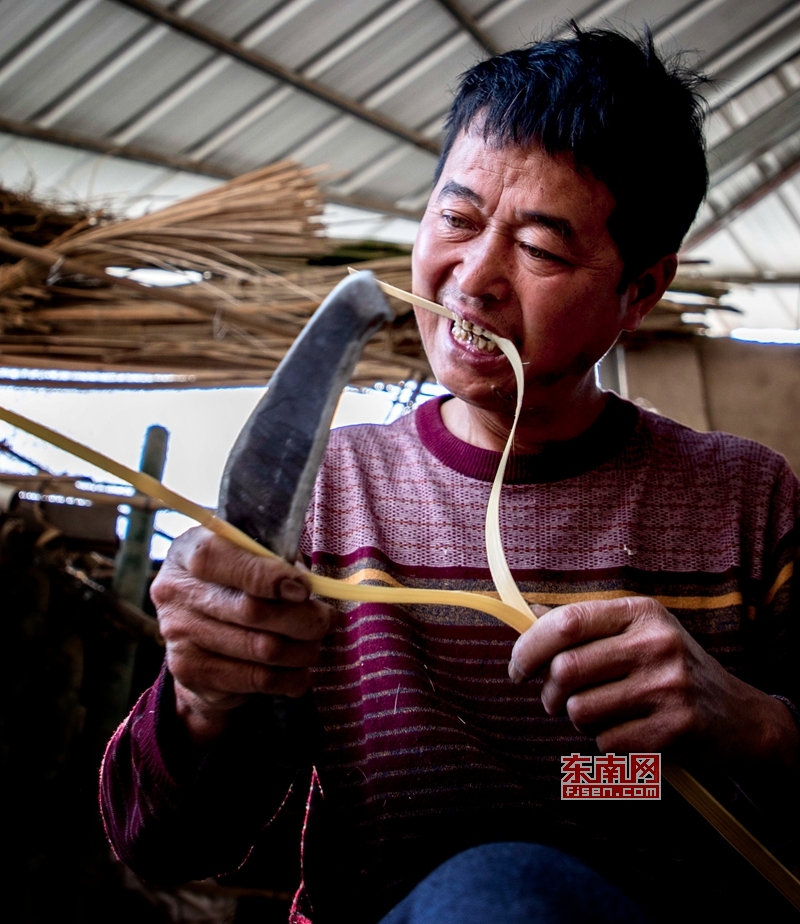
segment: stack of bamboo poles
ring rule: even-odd
[[[346,274],[344,267],[309,267],[282,275],[262,275],[247,280],[222,278],[211,283],[183,286],[179,290],[151,289],[147,300],[118,291],[115,286],[80,289],[52,286],[34,297],[14,325],[0,334],[0,364],[26,367],[121,372],[144,372],[179,376],[175,385],[263,385],[323,298]],[[367,346],[352,381],[361,385],[404,380],[430,374],[412,317],[407,314],[379,333]],[[410,274],[408,257],[359,264],[393,283],[407,288]],[[208,310],[201,312],[187,304],[171,301],[177,295]]]
[[[300,330],[327,293],[346,273],[346,267],[312,265],[327,258],[338,245],[323,235],[319,219],[323,205],[312,171],[285,161],[251,173],[212,190],[141,218],[119,221],[83,212],[63,213],[19,195],[14,198],[14,219],[0,220],[0,253],[23,258],[0,265],[0,365],[24,368],[151,373],[174,376],[176,385],[264,384]],[[380,334],[369,346],[353,379],[358,385],[425,377],[429,372],[412,319],[407,316]],[[141,287],[126,279],[113,280],[105,272],[109,267],[162,269],[196,274],[190,284],[172,287]],[[373,268],[391,281],[408,288],[410,274],[408,257],[377,261]],[[36,238],[27,232],[38,223],[39,232]]]
[[[627,335],[627,339],[649,339],[655,337],[685,336],[704,331],[709,326],[701,317],[709,310],[718,310],[741,313],[736,309],[726,305],[721,301],[732,287],[724,282],[705,278],[699,276],[679,275],[673,281],[668,291],[645,318],[635,335]],[[693,297],[691,303],[681,300],[682,295],[689,295]],[[693,315],[692,319],[687,320],[686,314]]]

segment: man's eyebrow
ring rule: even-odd
[[[452,196],[468,200],[478,207],[484,206],[484,199],[477,193],[473,190],[453,180],[449,180],[441,189],[437,198],[438,201],[447,196]]]
[[[540,225],[552,229],[565,241],[573,238],[573,228],[571,224],[567,219],[540,212],[532,211],[521,211],[519,214],[520,220],[525,223]]]
[[[528,224],[537,224],[555,231],[563,240],[567,241],[573,237],[573,227],[567,219],[536,211],[522,211],[518,213],[521,221]],[[466,186],[454,180],[449,180],[442,187],[437,197],[437,201],[450,196],[467,200],[479,208],[484,206],[485,201],[478,193]]]

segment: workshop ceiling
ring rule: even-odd
[[[585,26],[652,27],[658,46],[667,53],[681,48],[716,80],[708,95],[710,111],[707,128],[712,189],[688,241],[686,256],[711,260],[697,271],[728,279],[769,282],[769,289],[753,289],[762,326],[796,327],[800,265],[800,3],[783,0],[572,0],[182,0],[0,0],[0,183],[73,200],[108,203],[117,212],[135,215],[209,188],[230,177],[285,157],[328,168],[323,180],[331,234],[410,241],[426,197],[457,75],[481,58],[560,29],[571,16]]]

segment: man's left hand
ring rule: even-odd
[[[692,755],[717,762],[797,767],[800,751],[800,737],[792,716],[783,703],[731,675],[691,637],[674,616],[656,601],[645,597],[629,597],[608,601],[594,601],[567,605],[550,610],[517,640],[508,669],[512,680],[520,682],[542,674],[542,704],[549,715],[567,714],[579,732],[595,737],[600,751],[622,753],[650,751]]]

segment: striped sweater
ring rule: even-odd
[[[273,704],[250,704],[225,742],[206,754],[194,754],[172,714],[168,677],[145,696],[110,744],[102,780],[108,834],[121,857],[148,878],[176,880],[229,872],[248,859],[230,881],[303,883],[299,907],[315,921],[375,921],[440,861],[474,844],[504,839],[552,843],[582,858],[656,910],[682,889],[701,889],[716,908],[723,891],[751,881],[739,862],[670,790],[659,803],[562,803],[559,799],[560,757],[572,752],[595,753],[594,743],[577,733],[567,718],[546,716],[539,698],[540,682],[514,686],[506,673],[515,632],[478,612],[450,608],[339,604],[343,611],[314,673],[314,697],[324,739],[313,746],[315,719],[302,700],[277,715]],[[549,605],[643,594],[661,601],[713,657],[742,679],[796,703],[798,594],[792,571],[797,555],[800,487],[783,459],[761,445],[720,433],[698,433],[615,398],[586,434],[534,456],[512,456],[501,503],[501,530],[510,567],[527,601]],[[314,571],[349,581],[492,592],[484,548],[484,514],[499,455],[464,444],[444,429],[437,399],[389,426],[356,426],[334,431],[310,507],[300,550]],[[716,780],[723,797],[740,792],[728,782]]]

